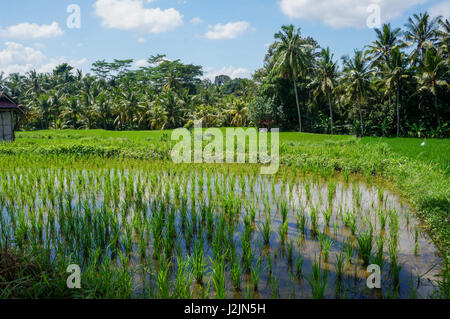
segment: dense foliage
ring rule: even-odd
[[[322,49],[313,38],[302,38],[300,31],[293,26],[284,26],[275,36],[275,41],[269,48],[262,68],[256,71],[252,79],[232,79],[227,76],[218,76],[214,83],[203,79],[202,67],[168,60],[162,54],[148,59],[149,65],[136,70],[132,68],[133,60],[96,61],[92,67],[92,74],[84,74],[66,64],[59,65],[52,73],[40,74],[33,71],[23,75],[18,74],[0,75],[0,87],[19,102],[24,108],[26,116],[18,119],[20,127],[26,130],[56,128],[126,130],[167,129],[192,125],[193,120],[202,119],[204,126],[238,126],[279,127],[284,130],[298,130],[306,132],[387,136],[444,137],[449,135],[450,108],[448,103],[449,89],[449,23],[447,19],[432,18],[426,13],[412,16],[403,30],[387,24],[375,30],[378,39],[361,50],[356,50],[352,57],[343,57],[340,64],[334,57],[329,48]]]

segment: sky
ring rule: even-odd
[[[213,80],[216,75],[225,74],[233,77],[248,77],[263,64],[267,48],[274,40],[273,36],[285,24],[293,24],[301,29],[302,37],[310,36],[317,40],[321,47],[330,47],[336,59],[352,54],[355,49],[361,49],[375,39],[374,26],[388,22],[397,27],[402,27],[412,14],[427,11],[434,15],[450,16],[450,1],[432,0],[197,0],[0,0],[3,9],[0,13],[0,73],[10,74],[14,72],[25,73],[31,70],[49,72],[60,63],[66,62],[86,73],[90,71],[91,64],[97,60],[132,59],[134,68],[146,65],[146,59],[153,55],[164,54],[170,59],[203,66],[205,77]]]

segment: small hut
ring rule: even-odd
[[[14,141],[15,137],[14,130],[15,117],[16,113],[19,109],[18,105],[7,95],[4,92],[0,91],[0,142],[7,142]]]

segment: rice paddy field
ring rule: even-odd
[[[172,147],[170,132],[41,131],[18,133],[16,142],[0,146],[0,298],[7,298],[264,298],[449,298],[449,201],[450,181],[448,176],[449,140],[427,140],[424,147],[418,139],[382,139],[291,133],[281,133],[280,157],[282,166],[276,176],[260,175],[259,166],[254,164],[174,164],[168,155]],[[75,263],[82,268],[81,289],[68,290],[66,267]],[[381,267],[381,289],[369,289],[366,283],[370,263]]]

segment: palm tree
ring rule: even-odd
[[[415,14],[408,19],[408,23],[404,26],[408,29],[404,34],[405,39],[409,47],[415,45],[415,47],[411,53],[410,57],[411,61],[415,62],[423,63],[424,58],[426,50],[432,47],[436,41],[437,37],[437,27],[440,17],[431,18],[429,14],[426,11],[425,13]]]
[[[65,102],[65,107],[61,113],[60,117],[63,121],[63,128],[72,128],[76,129],[78,128],[79,120],[81,112],[79,100],[78,98],[74,96],[70,96]]]
[[[338,75],[338,71],[337,62],[333,60],[334,55],[330,53],[330,49],[328,48],[322,50],[321,55],[322,56],[318,64],[316,77],[312,81],[311,85],[317,87],[313,94],[316,96],[320,93],[322,93],[327,97],[328,101],[330,116],[331,130],[331,134],[334,134],[333,125],[333,117],[332,98],[333,92],[335,88],[336,80]]]
[[[433,95],[434,99],[434,107],[437,119],[437,123],[440,128],[441,125],[440,118],[438,108],[438,87],[448,88],[450,86],[445,79],[448,71],[448,66],[446,63],[445,59],[442,58],[434,48],[433,48],[426,51],[424,61],[419,74],[415,76],[419,85],[418,92],[429,92]]]
[[[96,97],[94,101],[93,110],[93,115],[94,115],[96,119],[100,124],[99,126],[103,128],[103,129],[107,129],[108,127],[108,121],[111,117],[111,106],[110,108],[111,101],[108,97],[107,93],[103,91],[98,95]]]
[[[440,28],[437,33],[439,37],[438,42],[439,50],[444,56],[444,57],[448,58],[449,49],[450,45],[450,23],[448,19],[441,18],[439,21]]]
[[[220,119],[217,113],[218,113],[217,108],[213,107],[212,105],[204,104],[199,104],[195,109],[194,113],[191,117],[191,119],[188,123],[188,126],[192,124],[193,124],[193,120],[198,120],[202,122],[203,127],[211,127],[220,125]]]
[[[52,101],[50,96],[46,94],[41,94],[40,96],[33,101],[31,101],[29,106],[34,107],[36,111],[37,115],[38,113],[40,118],[40,122],[41,129],[48,129],[50,124],[50,118],[52,106]]]
[[[400,111],[399,113],[400,105],[400,96],[402,85],[404,80],[409,77],[407,70],[408,65],[407,60],[404,53],[397,47],[391,51],[390,57],[383,69],[384,77],[383,79],[387,89],[386,93],[394,92],[395,90],[396,96],[396,104],[397,126],[397,138],[400,133]]]
[[[114,123],[123,129],[126,127],[124,126],[132,127],[133,123],[138,121],[138,117],[137,117],[139,105],[139,98],[138,94],[134,91],[132,87],[125,84],[123,87],[117,89],[118,94],[116,108],[116,112],[117,116]]]
[[[278,32],[275,36],[276,41],[274,47],[273,64],[272,73],[283,77],[292,80],[294,88],[295,97],[298,115],[299,127],[299,132],[302,132],[302,121],[297,88],[297,79],[301,71],[305,69],[308,62],[306,53],[307,47],[302,39],[300,35],[300,28],[296,29],[292,24],[288,26],[282,26],[282,31]]]
[[[184,120],[184,101],[178,97],[178,96],[172,89],[168,89],[159,95],[157,99],[157,103],[162,106],[166,113],[167,118],[162,128],[163,129],[169,129],[174,128],[181,127]]]
[[[248,104],[246,103],[241,99],[239,99],[232,97],[230,103],[228,103],[228,108],[227,112],[231,117],[231,125],[237,127],[242,127],[246,125],[248,120]]]
[[[402,47],[403,45],[399,37],[402,29],[398,28],[392,29],[390,24],[383,24],[382,29],[375,29],[377,36],[377,40],[367,47],[370,49],[368,50],[369,58],[373,61],[374,65],[382,62],[387,63],[390,57],[391,50],[392,50],[398,47]]]
[[[148,123],[151,130],[161,130],[166,122],[167,120],[167,113],[164,108],[161,104],[154,101],[146,101],[140,104],[141,111],[141,115],[139,123],[140,125]]]
[[[361,129],[361,136],[364,136],[364,128],[362,112],[362,106],[366,103],[367,93],[371,85],[371,81],[372,71],[369,64],[362,51],[356,50],[353,58],[344,57],[344,84],[346,88],[346,97],[351,101],[356,103],[359,114]]]

